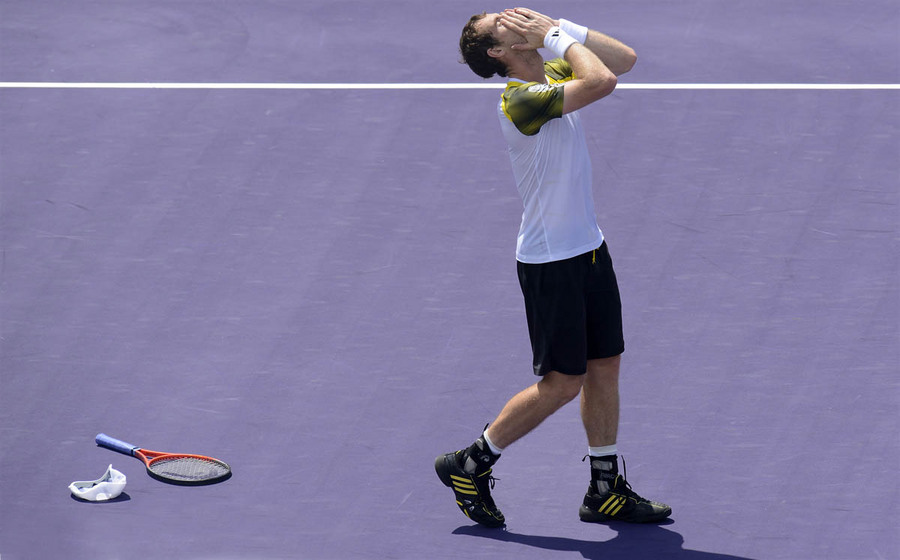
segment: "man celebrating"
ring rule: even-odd
[[[634,50],[611,37],[563,19],[555,20],[529,9],[519,8],[498,13],[473,15],[465,27],[459,44],[464,60],[475,73],[487,79],[495,74],[509,78],[497,110],[524,209],[517,244],[517,266],[532,346],[534,372],[541,380],[512,397],[494,420],[469,448],[439,456],[434,464],[440,480],[454,491],[458,506],[472,520],[489,527],[502,527],[506,520],[491,497],[492,468],[505,448],[530,432],[554,412],[580,395],[581,414],[589,445],[591,482],[578,514],[583,521],[659,522],[672,514],[669,506],[641,498],[618,472],[617,434],[619,418],[619,361],[624,348],[619,291],[604,236],[596,221],[591,182],[592,172],[584,131],[577,110],[610,94],[616,88],[617,76],[629,71],[636,61]],[[544,47],[557,57],[546,63],[536,49]]]

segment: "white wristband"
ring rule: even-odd
[[[553,26],[546,34],[543,41],[544,46],[559,58],[563,58],[567,49],[574,44],[578,43],[577,40],[557,26]]]
[[[588,28],[574,23],[568,20],[559,17],[559,27],[564,31],[577,40],[579,43],[584,44],[587,38],[588,32]]]

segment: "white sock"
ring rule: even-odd
[[[487,429],[483,434],[484,441],[488,446],[492,454],[497,456],[501,455],[504,449],[496,446],[491,440],[488,435]]]
[[[612,444],[612,445],[596,447],[589,447],[589,457],[601,457],[611,455],[617,455],[617,448],[616,444]]]

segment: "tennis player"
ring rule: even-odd
[[[620,357],[624,350],[620,298],[616,278],[604,238],[594,211],[591,163],[578,110],[611,94],[617,85],[617,76],[629,71],[637,60],[634,50],[611,37],[563,19],[556,20],[532,10],[519,8],[496,13],[474,15],[465,26],[459,43],[463,59],[476,74],[487,79],[496,74],[509,79],[497,108],[501,129],[507,141],[515,180],[525,206],[517,242],[518,275],[524,299],[533,353],[533,367],[539,381],[513,396],[470,447],[437,457],[435,467],[442,482],[453,489],[458,506],[470,519],[489,527],[502,527],[506,520],[492,498],[492,468],[504,449],[530,432],[562,406],[580,396],[581,414],[589,448],[591,481],[578,514],[585,522],[659,522],[672,514],[669,506],[639,497],[618,470],[619,377]],[[556,56],[545,62],[537,49],[543,47]]]

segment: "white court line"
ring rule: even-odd
[[[491,82],[471,83],[164,83],[124,82],[0,82],[0,89],[182,89],[235,90],[419,90],[442,89],[448,90],[469,89],[503,89],[506,83]],[[833,84],[815,83],[619,83],[616,89],[647,90],[846,90],[900,90],[900,84],[864,84],[842,83]]]

